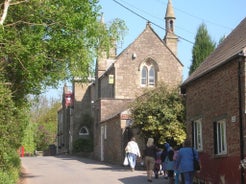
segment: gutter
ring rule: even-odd
[[[246,86],[244,85],[243,85],[246,82],[242,80],[242,78],[244,75],[244,73],[242,73],[243,66],[245,66],[245,63],[246,49],[243,49],[243,51],[239,53],[238,68],[238,90],[239,108],[239,116],[240,134],[240,161],[244,159],[244,139],[243,122],[244,119],[243,104],[246,102],[242,101],[244,99],[242,95],[244,94],[244,91]],[[245,184],[244,169],[244,167],[241,167],[240,173],[241,179],[241,184]]]

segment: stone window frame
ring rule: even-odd
[[[89,131],[87,127],[86,126],[83,126],[83,128],[82,126],[80,130],[79,133],[80,136],[89,135]],[[83,131],[82,132],[82,130],[83,130]]]
[[[146,59],[141,63],[140,64],[139,68],[140,74],[140,85],[143,87],[155,87],[157,82],[157,73],[159,70],[158,64],[155,61],[155,60],[149,57]]]

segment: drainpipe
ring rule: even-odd
[[[240,160],[243,160],[244,158],[244,138],[243,123],[244,117],[243,119],[244,114],[243,109],[243,104],[245,104],[245,102],[241,100],[245,99],[241,96],[245,93],[244,92],[242,89],[245,89],[245,86],[243,85],[242,84],[243,81],[241,77],[245,75],[242,70],[243,67],[242,67],[244,63],[244,59],[246,54],[245,52],[241,52],[239,55],[240,57],[238,61],[238,87],[239,111],[239,121],[240,127]],[[244,174],[244,167],[241,167],[241,184],[243,184],[245,183]]]

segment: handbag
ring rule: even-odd
[[[168,155],[165,159],[165,170],[174,170],[174,163],[175,165],[174,161],[170,161],[168,157]]]
[[[128,166],[129,164],[129,163],[127,155],[126,154],[123,162],[124,167],[125,166]]]
[[[193,157],[193,161],[194,169],[195,171],[199,171],[200,169],[200,165],[199,161],[195,158],[194,150],[192,147]]]

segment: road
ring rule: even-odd
[[[115,184],[140,184],[149,183],[147,181],[146,170],[137,170],[133,172],[129,170],[129,168],[117,165],[111,165],[96,161],[84,158],[73,157],[69,156],[63,156],[51,157],[53,156],[44,157],[39,156],[39,157],[21,157],[22,164],[26,172],[24,176],[26,181],[25,184],[89,184],[102,184],[106,183]],[[162,177],[158,179],[153,179],[152,183],[159,184],[168,184],[167,180]]]

